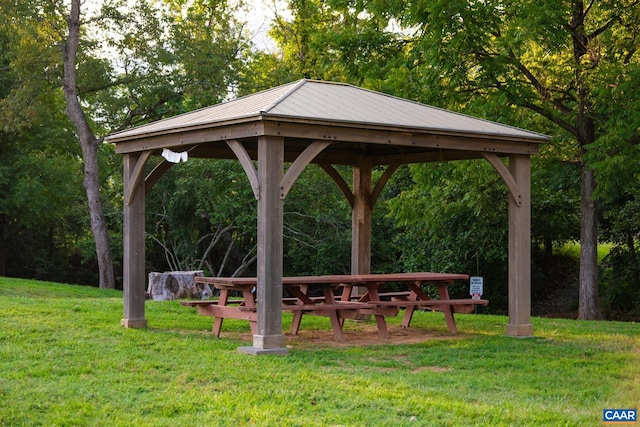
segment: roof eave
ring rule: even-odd
[[[551,140],[548,136],[529,132],[525,135],[494,134],[483,132],[460,131],[403,126],[316,119],[275,115],[263,112],[230,119],[171,128],[156,129],[152,131],[129,134],[125,132],[108,136],[105,141],[116,144],[116,152],[121,154],[139,151],[194,145],[210,142],[238,139],[254,138],[265,135],[314,140],[330,140],[346,142],[430,147],[435,149],[472,150],[503,153],[515,153],[534,154],[538,152],[538,146]]]
[[[333,120],[314,119],[306,117],[285,116],[265,113],[262,113],[261,120],[276,122],[304,124],[320,126],[326,126],[368,130],[377,131],[396,132],[408,134],[415,134],[454,137],[470,139],[493,139],[501,141],[517,142],[541,144],[547,143],[551,140],[550,136],[529,131],[524,131],[528,135],[518,135],[502,133],[464,131],[452,129],[443,129],[415,126],[408,126],[390,125],[360,122]]]
[[[235,117],[231,119],[225,119],[192,125],[175,126],[170,128],[162,128],[147,132],[143,132],[137,133],[129,131],[122,131],[108,135],[105,139],[106,142],[117,144],[148,138],[152,138],[162,136],[175,135],[216,128],[222,128],[230,126],[255,122],[262,122],[262,114],[251,114],[245,116]]]

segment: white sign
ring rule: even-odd
[[[483,277],[476,276],[472,276],[471,278],[470,276],[470,295],[472,295],[472,298],[476,299],[480,299],[480,298],[483,293]]]

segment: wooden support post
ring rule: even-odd
[[[283,199],[280,198],[284,164],[284,139],[280,137],[271,137],[261,136],[258,141],[258,177],[259,181],[258,218],[257,286],[257,332],[253,337],[253,347],[240,347],[238,351],[253,355],[264,354],[288,354],[288,350],[284,346],[285,341],[282,328],[283,223]]]
[[[358,163],[354,165],[353,174],[353,190],[354,198],[352,214],[352,245],[351,274],[369,274],[371,270],[371,241],[372,207],[372,162],[370,157],[359,157]]]
[[[520,197],[520,201],[510,196],[509,207],[509,271],[508,296],[509,322],[506,328],[507,335],[521,337],[528,337],[533,335],[533,327],[531,320],[531,235],[530,227],[531,219],[530,182],[531,178],[530,159],[529,155],[511,155],[509,159],[509,170],[518,186]]]
[[[124,211],[124,240],[123,255],[124,269],[123,273],[124,301],[124,316],[120,323],[127,328],[143,328],[147,326],[145,315],[145,285],[146,281],[145,270],[145,181],[138,176],[144,172],[144,163],[149,156],[139,153],[124,154],[124,192],[130,196],[125,198]]]

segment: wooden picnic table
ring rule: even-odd
[[[423,307],[443,311],[450,331],[457,332],[453,312],[470,312],[475,305],[486,305],[489,301],[473,299],[449,299],[448,286],[456,280],[467,280],[469,275],[459,274],[429,273],[408,273],[283,277],[283,285],[293,297],[283,299],[282,310],[293,312],[293,319],[290,331],[292,335],[297,334],[303,314],[323,315],[330,318],[334,335],[337,341],[343,341],[342,326],[345,318],[355,319],[364,314],[375,316],[379,333],[383,337],[388,337],[385,316],[396,316],[402,306],[405,310],[402,326],[409,327],[415,307]],[[226,277],[195,277],[196,282],[210,284],[221,291],[218,300],[188,301],[180,302],[186,306],[195,306],[200,314],[215,317],[212,332],[215,336],[219,336],[224,318],[244,319],[250,322],[252,334],[256,334],[256,300],[253,292],[257,284],[257,279],[253,277],[230,278]],[[380,289],[388,283],[396,283],[408,287],[409,291],[386,293],[381,293]],[[422,288],[426,285],[434,285],[438,287],[439,299],[432,299]],[[239,291],[242,295],[242,299],[231,300],[228,295],[232,291]],[[361,295],[352,295],[355,287],[365,288],[366,292]],[[336,296],[337,288],[342,288],[342,293]],[[324,296],[312,296],[320,292]]]
[[[330,318],[334,335],[337,341],[343,341],[342,326],[341,318],[347,316],[352,317],[360,310],[368,308],[374,313],[389,313],[389,309],[381,307],[373,307],[369,304],[355,301],[343,301],[335,298],[335,289],[339,287],[339,281],[324,279],[331,276],[311,276],[307,277],[283,277],[283,286],[294,296],[290,298],[283,298],[282,310],[294,312],[290,332],[293,336],[298,333],[303,314],[308,314],[326,316]],[[187,306],[195,306],[200,314],[215,317],[212,332],[215,337],[219,336],[224,318],[230,318],[248,320],[253,334],[257,333],[257,325],[256,302],[254,292],[257,282],[256,277],[195,277],[196,283],[206,283],[221,291],[218,300],[184,301],[180,304]],[[241,292],[241,299],[228,299],[232,291]],[[322,297],[312,296],[318,292],[323,293]]]
[[[354,280],[344,286],[342,300],[353,300],[352,290],[356,286],[368,289],[364,294],[354,297],[359,302],[369,302],[379,307],[401,307],[406,308],[401,327],[409,328],[415,308],[427,308],[443,312],[450,332],[455,333],[457,329],[453,314],[456,312],[461,313],[471,313],[476,305],[487,305],[489,301],[481,299],[451,299],[447,288],[457,280],[468,280],[469,276],[465,274],[420,272],[416,273],[405,273],[373,274],[353,276]],[[409,291],[384,293],[379,292],[382,287],[390,283],[400,284],[404,287],[408,287]],[[439,299],[432,298],[423,290],[427,286],[437,286]],[[379,329],[386,326],[378,324]],[[383,300],[389,296],[391,300]]]

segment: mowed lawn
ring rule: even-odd
[[[121,328],[122,292],[0,277],[0,426],[401,426],[601,426],[604,408],[637,408],[640,401],[640,325],[632,323],[596,322],[534,318],[535,338],[518,339],[504,336],[506,317],[483,315],[457,315],[459,336],[449,335],[441,313],[416,313],[412,328],[425,334],[425,342],[411,344],[335,345],[288,340],[289,356],[250,356],[238,353],[237,346],[251,345],[239,338],[249,336],[247,322],[225,321],[225,337],[214,339],[209,332],[213,321],[173,302],[147,302],[148,329],[136,330]],[[331,330],[328,319],[306,316],[301,327],[310,336]],[[347,321],[346,327],[353,332],[368,325]],[[389,320],[391,330],[397,328],[402,315]],[[287,329],[291,317],[285,314],[284,325]]]

